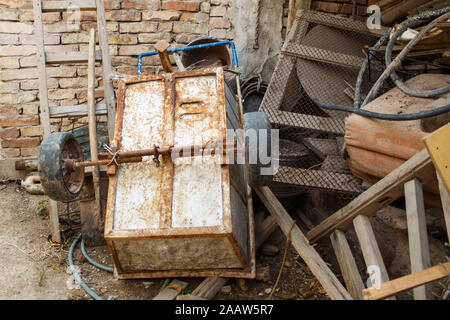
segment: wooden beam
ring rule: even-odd
[[[44,129],[44,138],[51,134],[49,110],[48,92],[46,66],[44,44],[44,34],[42,20],[42,5],[41,0],[33,0],[34,15],[35,35],[37,51],[37,56],[36,54],[39,77],[39,86],[40,102],[39,100],[40,117],[41,123]],[[56,201],[49,199],[48,205],[49,211],[49,221],[52,241],[60,243],[61,241],[59,223],[59,219]]]
[[[109,52],[106,24],[105,11],[104,4],[103,0],[95,0],[97,9],[97,20],[99,40],[100,47],[102,55],[103,82],[104,90],[104,100],[106,104],[108,120],[108,135],[111,142],[114,135],[115,120],[116,108],[116,102],[114,90],[111,79],[112,75],[112,71],[111,58]]]
[[[90,33],[89,49],[88,70],[88,90],[87,94],[88,104],[88,117],[89,137],[91,161],[98,161],[97,131],[96,111],[95,102],[95,84],[96,80],[95,71],[95,49],[96,45],[95,36],[95,30],[91,28]],[[94,210],[90,213],[93,217],[92,221],[97,229],[102,232],[104,228],[101,213],[101,205],[100,182],[100,173],[99,168],[96,166],[92,168],[92,173],[94,192]]]
[[[438,172],[437,174],[438,181],[439,183],[439,187],[442,205],[443,212],[446,226],[448,239],[450,239],[450,198],[449,193],[444,184],[442,178]]]
[[[376,283],[372,283],[372,286],[380,285],[378,284],[389,281],[388,274],[380,251],[370,221],[368,217],[363,215],[358,215],[353,221],[356,233],[358,238],[365,262],[369,272],[374,268],[375,275],[374,276]]]
[[[78,8],[81,10],[92,10],[96,8],[95,0],[74,0],[64,1],[60,0],[54,1],[44,0],[46,1],[42,1],[42,11],[44,12],[59,11],[64,11],[71,8]]]
[[[291,241],[294,247],[323,287],[332,300],[352,300],[352,298],[313,247],[309,245],[308,241],[295,222],[289,215],[279,201],[268,187],[259,187],[254,189],[270,213],[276,220],[278,224],[287,237],[290,234]]]
[[[422,185],[418,179],[414,179],[404,184],[408,232],[409,248],[411,264],[411,273],[415,273],[423,270],[431,266],[427,231],[423,195]],[[415,287],[413,291],[415,300],[428,300],[433,299],[430,289],[425,286]]]
[[[450,261],[421,271],[404,276],[381,284],[379,288],[369,288],[363,290],[363,298],[366,300],[377,300],[386,298],[407,290],[450,276]]]
[[[182,290],[186,288],[188,284],[187,282],[180,281],[175,279],[165,288],[156,296],[151,300],[173,300],[180,294]]]
[[[50,64],[79,63],[88,61],[88,52],[80,52],[76,51],[68,52],[64,52],[60,53],[56,52],[46,51],[46,62]],[[101,51],[96,51],[95,56],[96,61],[101,61]]]
[[[404,163],[375,184],[352,201],[347,205],[326,219],[307,234],[308,239],[312,242],[316,242],[320,239],[329,235],[336,229],[347,230],[352,226],[352,222],[354,218],[361,214],[369,216],[374,214],[379,210],[403,195],[403,187],[404,183],[416,177],[426,180],[431,180],[435,174],[434,168],[430,157],[426,149],[423,149]]]
[[[68,106],[64,106],[50,107],[50,117],[53,118],[71,117],[88,116],[88,104],[82,104],[80,105]],[[106,104],[100,103],[95,105],[96,111],[96,115],[106,115],[107,113]]]
[[[334,251],[344,279],[347,289],[351,295],[355,299],[362,299],[362,291],[365,287],[356,264],[354,257],[352,253],[344,232],[337,230],[332,233],[330,237]]]

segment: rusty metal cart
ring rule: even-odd
[[[238,75],[236,71],[237,97],[230,89],[224,78],[224,68],[220,67],[171,73],[165,64],[168,60],[167,47],[153,54],[159,53],[166,73],[123,79],[119,83],[114,137],[105,151],[99,152],[99,161],[83,161],[78,143],[70,133],[56,133],[49,136],[42,143],[39,156],[41,180],[44,188],[50,197],[62,201],[75,199],[81,191],[84,179],[84,167],[106,165],[109,182],[104,236],[113,256],[115,274],[119,279],[170,277],[200,277],[209,276],[253,278],[255,273],[254,221],[250,186],[267,185],[271,179],[271,175],[260,175],[260,169],[263,165],[258,158],[255,164],[248,164],[250,146],[242,136],[227,138],[227,129],[256,129],[257,134],[263,134],[270,148],[270,126],[267,116],[260,112],[243,114]],[[237,61],[232,44],[235,66]],[[231,45],[227,42],[215,45]]]

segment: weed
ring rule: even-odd
[[[43,201],[39,201],[38,205],[38,209],[36,211],[37,215],[42,216],[46,213],[47,203],[48,203],[47,200],[41,200]]]

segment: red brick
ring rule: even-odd
[[[3,115],[0,115],[0,126],[4,127],[14,127],[21,126],[34,125],[38,125],[39,123],[39,119],[37,115],[31,116],[15,116],[3,117]]]
[[[195,12],[199,11],[199,7],[200,3],[195,1],[170,1],[166,2],[162,2],[162,9],[165,10],[173,10],[190,11]]]
[[[158,0],[144,0],[146,1],[138,0],[123,0],[122,3],[122,8],[125,9],[130,9],[151,10],[160,10],[160,1]]]
[[[106,18],[107,20],[120,21],[140,21],[141,19],[141,14],[139,11],[133,10],[115,10],[113,11],[108,11],[106,14]]]
[[[27,138],[19,137],[21,138],[9,139],[4,139],[2,142],[2,147],[5,148],[26,148],[39,146],[40,142],[40,138],[38,137]]]
[[[229,19],[227,18],[217,17],[213,17],[211,18],[210,19],[210,24],[213,28],[222,29],[226,29],[230,28],[231,25]]]
[[[29,148],[20,148],[21,152],[20,152],[22,157],[29,156],[38,156],[39,154],[39,147],[31,147]]]
[[[19,130],[16,128],[7,128],[5,129],[0,129],[0,138],[2,139],[6,139],[17,138],[19,135]]]
[[[17,109],[13,106],[1,106],[0,109],[0,118],[13,116],[18,114],[17,111]]]
[[[2,148],[1,151],[2,156],[6,158],[10,158],[19,157],[20,155],[20,149],[16,148]]]

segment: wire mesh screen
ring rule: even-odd
[[[373,45],[379,37],[371,33],[363,23],[354,20],[306,10],[300,10],[280,54],[278,62],[260,108],[268,115],[273,129],[280,129],[280,167],[274,178],[274,185],[278,189],[281,185],[290,187],[294,190],[318,189],[342,195],[353,196],[363,191],[360,180],[352,175],[345,161],[344,156],[345,112],[321,109],[314,103],[315,99],[327,104],[352,106],[354,99],[354,88],[358,73],[365,56],[364,47]],[[372,82],[380,75],[383,65],[376,59],[371,59],[370,66],[364,75],[362,90],[362,96],[369,91]]]

